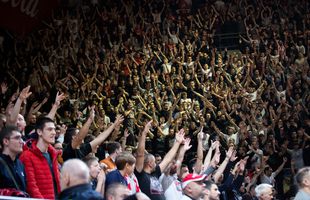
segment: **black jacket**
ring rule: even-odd
[[[26,178],[25,173],[24,166],[18,158],[15,159],[15,161],[11,161],[13,160],[7,155],[5,155],[1,153],[0,156],[7,164],[11,171],[20,190],[25,192],[26,190]],[[0,188],[14,188],[18,189],[15,185],[10,174],[5,166],[0,161]]]
[[[74,186],[66,189],[60,193],[59,198],[61,200],[99,200],[103,200],[103,197],[97,192],[93,190],[90,184],[79,184],[81,185]]]

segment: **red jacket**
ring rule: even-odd
[[[29,140],[24,146],[24,150],[21,155],[20,158],[25,167],[26,178],[27,186],[26,190],[32,198],[52,199],[56,198],[54,190],[53,176],[50,169],[49,165],[46,159],[36,145],[38,141],[34,140]],[[56,180],[57,190],[60,194],[60,179],[57,159],[58,153],[50,144],[48,149],[52,162],[54,175]]]

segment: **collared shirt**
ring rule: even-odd
[[[119,170],[115,170],[110,172],[106,175],[106,178],[105,187],[108,188],[108,186],[114,183],[120,183],[126,186],[128,185],[126,178],[122,176],[122,175]]]

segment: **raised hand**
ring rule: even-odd
[[[176,142],[183,143],[184,139],[184,135],[185,135],[184,129],[182,129],[179,131],[178,132],[175,136]]]
[[[124,137],[127,138],[128,138],[129,134],[127,127],[124,131]]]
[[[68,127],[66,126],[68,125],[62,124],[60,127],[60,134],[65,134],[66,132]]]
[[[197,136],[198,140],[203,140],[204,135],[203,128],[203,126]]]
[[[220,160],[220,155],[221,155],[220,151],[216,151],[214,155],[214,159],[213,157],[211,165],[213,165],[213,167],[215,167],[219,164]]]
[[[230,147],[226,154],[226,155],[227,158],[231,158],[233,154],[234,150],[234,148],[232,147]]]
[[[212,142],[211,146],[212,150],[219,148],[220,144],[220,142],[219,141],[216,141]]]
[[[65,94],[63,93],[59,94],[59,92],[57,92],[55,100],[55,105],[59,106],[61,101],[64,99],[65,99]]]
[[[45,97],[41,103],[42,105],[46,103],[48,101],[48,97]]]
[[[39,104],[40,103],[36,101],[32,103],[31,108],[33,108],[33,109],[37,107]]]
[[[236,155],[237,151],[235,150],[234,150],[231,157],[230,156],[230,161],[233,162],[236,160],[237,160],[238,157]]]
[[[149,131],[152,127],[153,120],[150,120],[149,123],[148,121],[144,127],[143,133],[148,133]]]
[[[25,101],[32,93],[33,92],[29,92],[30,88],[30,86],[27,86],[27,87],[23,89],[19,95],[19,99],[22,101]]]
[[[10,99],[10,102],[14,102],[18,97],[19,90],[13,94]]]
[[[95,106],[93,105],[90,109],[90,111],[89,118],[93,121],[94,121],[95,115]]]
[[[122,115],[117,115],[114,123],[117,125],[115,126],[120,126],[120,125],[124,120],[124,116]]]
[[[190,146],[191,139],[190,138],[186,138],[184,141],[184,147],[185,151],[189,150],[192,146],[191,144]]]

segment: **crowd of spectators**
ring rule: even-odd
[[[220,192],[221,199],[254,199],[256,185],[266,183],[274,188],[274,196],[279,199],[289,199],[295,196],[297,188],[294,176],[298,170],[310,165],[310,143],[309,95],[310,73],[309,67],[310,29],[309,1],[304,0],[296,1],[265,1],[229,0],[225,1],[155,0],[150,1],[112,0],[98,1],[94,0],[74,7],[63,6],[54,12],[52,19],[23,39],[5,37],[0,46],[1,76],[0,129],[9,125],[16,125],[26,143],[20,159],[25,167],[26,183],[31,179],[27,171],[31,165],[29,151],[37,145],[38,149],[50,152],[50,156],[43,155],[50,162],[51,179],[59,180],[59,171],[55,170],[65,161],[75,158],[83,160],[89,168],[93,189],[106,196],[122,185],[113,185],[106,177],[128,186],[132,193],[141,191],[152,199],[169,199],[168,190],[177,174],[184,193],[190,193],[190,183],[197,181],[194,174],[206,174],[213,182],[205,183],[207,191],[212,191],[215,182]],[[240,32],[239,48],[232,50],[215,46],[214,35],[222,30],[224,24],[232,22],[237,25]],[[23,187],[33,197],[55,198],[61,189],[57,180],[51,183],[54,190],[44,194],[21,181]],[[56,141],[45,137],[42,122],[42,114],[55,121]],[[196,197],[189,196],[195,200],[204,195],[208,199],[208,192],[203,192]],[[148,176],[153,170],[157,181]],[[199,181],[205,179],[204,175],[199,176]],[[188,165],[189,175],[184,171]],[[44,123],[53,123],[43,118]],[[68,172],[69,163],[63,173]],[[166,178],[159,178],[163,172]],[[119,180],[119,174],[126,178]],[[156,187],[150,191],[150,185]],[[5,144],[1,141],[2,149]],[[114,186],[109,188],[105,184]]]

